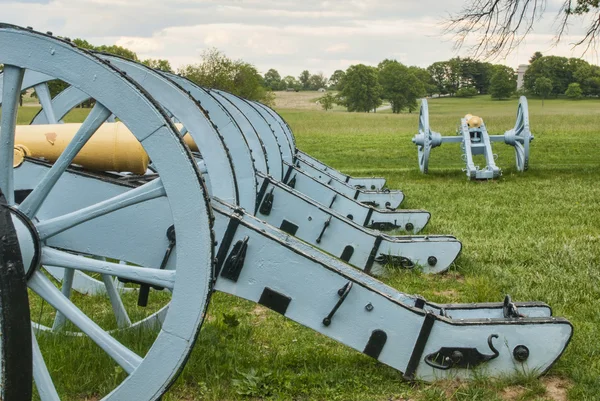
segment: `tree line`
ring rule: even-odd
[[[530,60],[530,64],[524,76],[524,89],[526,93],[536,94],[544,99],[550,96],[557,97],[563,95],[572,99],[578,99],[584,97],[600,97],[600,66],[590,64],[584,60],[576,58],[570,58],[555,56],[543,56],[540,52],[536,52]]]
[[[580,59],[554,56],[543,56],[540,52],[536,52],[529,61],[529,65],[524,77],[523,87],[517,92],[517,72],[508,66],[464,58],[456,57],[449,60],[436,62],[426,68],[405,65],[395,60],[385,59],[375,67],[362,64],[352,65],[346,70],[336,70],[329,79],[324,78],[322,73],[312,74],[306,70],[297,78],[289,76],[282,79],[276,69],[270,69],[264,76],[264,86],[272,90],[308,90],[327,89],[337,91],[336,95],[329,93],[318,99],[324,110],[329,110],[336,104],[346,107],[348,111],[370,112],[375,110],[385,101],[389,102],[393,113],[399,113],[406,109],[409,113],[417,109],[418,98],[426,96],[446,96],[469,97],[486,94],[497,100],[507,99],[516,94],[541,97],[542,101],[549,96],[565,96],[572,99],[578,99],[584,97],[600,97],[600,67]]]
[[[335,103],[346,107],[348,111],[368,112],[376,110],[384,101],[388,101],[393,113],[399,113],[405,110],[411,112],[417,109],[419,98],[436,95],[445,96],[471,97],[480,94],[491,94],[493,98],[501,99],[510,97],[516,89],[516,76],[514,70],[503,65],[495,65],[467,58],[456,57],[450,60],[437,62],[426,68],[407,66],[396,60],[385,59],[375,67],[362,64],[352,65],[346,70],[336,70],[329,79],[325,79],[322,74],[311,74],[306,69],[297,79],[290,76],[281,79],[277,70],[271,69],[264,76],[264,85],[272,90],[314,90],[323,88],[337,91],[336,95],[329,93],[320,98],[319,102],[325,110],[330,110]]]

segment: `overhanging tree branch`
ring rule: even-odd
[[[453,15],[449,15],[444,24],[444,32],[453,34],[456,49],[461,49],[471,37],[476,39],[476,44],[469,48],[474,57],[492,58],[508,54],[518,46],[532,30],[546,9],[546,0],[467,0],[466,4],[460,12]],[[557,16],[558,25],[555,40],[555,44],[561,41],[567,31],[570,22],[574,16],[591,16],[591,22],[587,27],[585,36],[579,41],[574,43],[574,47],[584,46],[584,53],[595,48],[600,38],[600,0],[563,0],[564,2]]]

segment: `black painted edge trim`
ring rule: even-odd
[[[424,320],[412,353],[410,359],[403,377],[407,380],[413,380],[431,332],[435,321],[435,316],[428,312],[425,316]]]
[[[376,256],[380,246],[384,238],[380,235],[378,235],[375,240],[373,247],[369,255],[369,257],[366,263],[364,271],[365,273],[369,274],[371,270]]]
[[[370,220],[372,216],[374,209],[373,207],[369,207],[366,217],[364,221],[363,226],[365,226],[369,225]]]
[[[287,184],[289,178],[293,170],[293,166],[291,165],[289,165],[285,175],[282,181],[285,184]]]
[[[269,179],[266,177],[264,177],[263,181],[259,190],[256,197],[255,210],[255,214],[257,214],[261,203],[266,192],[267,188],[269,184]]]

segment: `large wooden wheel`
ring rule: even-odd
[[[83,336],[95,343],[124,374],[125,378],[100,397],[104,400],[154,400],[159,398],[177,376],[190,352],[203,320],[212,289],[214,252],[211,211],[206,189],[191,155],[167,116],[145,92],[125,76],[105,62],[67,42],[29,30],[0,24],[0,63],[5,64],[0,87],[2,112],[0,130],[0,189],[6,196],[8,210],[15,225],[32,303],[35,298],[52,306],[54,319],[66,321]],[[52,164],[30,159],[22,149],[15,149],[15,131],[20,93],[24,77],[32,73],[48,74],[78,88],[95,100],[95,106],[60,157]],[[114,115],[129,128],[150,158],[158,178],[136,187],[129,187],[117,194],[106,194],[106,198],[75,209],[70,207],[70,199],[86,197],[85,188],[77,193],[62,193],[57,189],[76,155],[102,124]],[[135,347],[118,340],[84,305],[70,299],[70,278],[78,271],[99,275],[108,286],[118,278],[169,290],[169,306],[147,352],[134,351]],[[43,401],[62,399],[54,380],[59,375],[48,368],[42,355],[44,351],[33,337],[33,375],[38,393]],[[26,197],[15,193],[25,172],[39,171],[38,183]],[[161,266],[169,241],[165,233],[172,225],[177,235],[176,247],[166,266]],[[43,266],[62,268],[66,279],[59,289],[47,274]],[[160,216],[144,214],[145,206],[157,202],[170,212]],[[114,315],[127,313],[127,305],[112,303]],[[47,201],[56,206],[51,209],[42,207]]]

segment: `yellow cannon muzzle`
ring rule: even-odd
[[[480,116],[475,116],[470,114],[468,114],[463,117],[467,120],[467,124],[469,128],[480,128],[483,123],[483,121]]]
[[[72,163],[90,170],[99,171],[130,172],[136,174],[144,174],[147,170],[149,158],[139,141],[122,122],[105,123],[96,131],[74,159]],[[17,168],[23,161],[25,157],[42,158],[54,163],[72,140],[82,124],[55,124],[53,125],[20,125],[16,127],[14,151],[14,164]],[[192,151],[198,151],[198,147],[188,133],[183,138]],[[181,129],[182,125],[178,124],[176,128]]]

